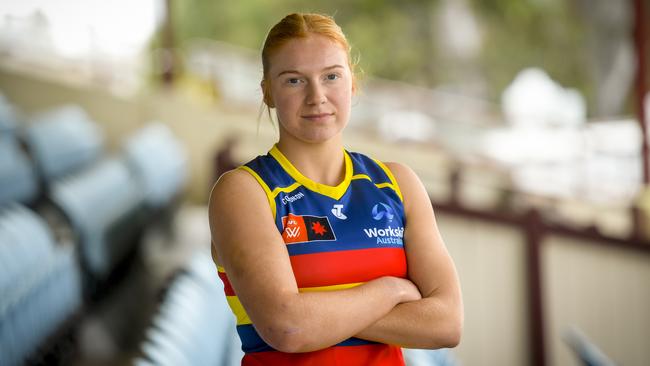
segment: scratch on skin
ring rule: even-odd
[[[285,330],[284,329],[284,334],[288,334],[289,335],[294,334],[299,332],[299,329],[297,328],[290,328]]]

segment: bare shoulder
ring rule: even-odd
[[[258,184],[253,176],[249,173],[241,169],[234,169],[223,174],[218,180],[213,187],[210,196],[210,206],[220,203],[223,196],[246,194],[247,193],[253,193],[256,191],[263,193],[262,187]]]
[[[424,188],[419,177],[417,175],[410,167],[404,164],[395,162],[383,162],[389,169],[395,178],[403,194],[408,195],[419,194],[423,194]]]
[[[418,178],[416,173],[408,166],[404,164],[396,162],[383,162],[389,169],[399,184],[403,183],[407,184],[412,181],[419,182],[419,178]]]
[[[209,201],[209,211],[211,216],[216,211],[224,207],[230,210],[240,207],[248,209],[258,209],[264,205],[268,206],[268,201],[266,193],[260,182],[248,172],[242,169],[235,169],[223,174],[215,184],[212,189]]]
[[[221,175],[221,176],[212,188],[211,198],[216,193],[236,191],[243,189],[254,189],[261,190],[261,188],[252,175],[243,169],[233,169]]]
[[[393,175],[398,185],[403,197],[405,208],[409,212],[412,207],[424,203],[429,202],[428,194],[418,175],[408,166],[404,164],[395,162],[383,162]],[[425,205],[425,207],[430,207],[430,205]]]
[[[236,169],[222,175],[212,189],[210,196],[208,208],[210,225],[213,235],[213,240],[223,238],[223,233],[227,234],[240,227],[246,222],[273,221],[268,199],[264,189],[256,179],[247,171],[240,169]]]

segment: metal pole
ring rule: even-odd
[[[162,80],[164,84],[169,85],[173,83],[175,76],[176,60],[174,38],[173,9],[172,0],[164,0],[165,8],[165,18],[162,33],[162,49],[164,53],[161,56],[163,60],[157,60],[162,63],[163,68],[162,75]]]
[[[642,144],[643,182],[645,186],[650,186],[650,155],[648,138],[648,123],[645,109],[644,100],[647,90],[647,73],[648,52],[647,45],[648,47],[647,10],[647,0],[633,0],[634,4],[635,21],[634,36],[637,60],[636,91],[637,113],[642,133]]]
[[[546,347],[544,327],[543,295],[541,253],[541,244],[543,239],[544,231],[540,214],[537,210],[533,209],[525,216],[525,230],[527,247],[526,250],[527,278],[529,329],[530,364],[534,366],[546,366]]]

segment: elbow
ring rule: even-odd
[[[463,320],[462,315],[452,317],[446,327],[446,330],[444,331],[440,340],[441,348],[454,348],[460,344],[463,326]]]
[[[276,347],[273,348],[278,351],[286,353],[295,353],[306,352],[301,345],[300,345],[296,342],[292,340],[284,340],[284,341],[278,344],[276,349]]]
[[[310,344],[313,340],[308,330],[309,316],[298,310],[293,301],[291,299],[279,303],[275,310],[266,312],[265,316],[254,323],[255,328],[261,338],[272,348],[278,351],[286,353],[297,353],[310,351]]]
[[[453,302],[451,306],[448,309],[446,320],[443,324],[442,331],[439,335],[438,341],[439,345],[435,348],[456,348],[460,343],[463,329],[464,315],[462,300],[459,299],[457,302]]]
[[[428,342],[421,347],[423,348],[430,349],[451,348],[455,348],[460,344],[462,332],[462,319],[458,318],[451,319],[443,324],[438,324],[438,326],[431,326],[429,335],[428,336]]]
[[[304,352],[308,351],[305,343],[303,337],[296,335],[300,333],[298,332],[292,333],[291,329],[286,331],[278,332],[278,334],[268,337],[264,337],[268,345],[274,349],[281,352],[288,353],[295,353]]]
[[[269,346],[278,351],[288,353],[293,353],[304,352],[306,346],[305,341],[305,335],[300,326],[290,321],[275,321],[271,324],[260,326],[257,330],[260,336]]]
[[[424,343],[419,345],[417,348],[429,349],[454,348],[460,344],[461,336],[462,331],[461,331],[460,327],[449,326],[449,327],[444,329],[438,328],[436,330],[432,330],[431,334],[427,338],[429,339]]]
[[[450,326],[450,327],[440,340],[441,345],[440,348],[453,348],[457,347],[460,343],[462,331],[462,327],[459,322],[458,324]]]

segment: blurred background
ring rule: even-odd
[[[260,47],[269,28],[291,11],[323,12],[334,16],[348,37],[360,70],[361,90],[353,99],[352,117],[345,135],[347,149],[412,166],[428,189],[441,232],[459,272],[465,306],[465,328],[460,346],[443,354],[406,353],[409,365],[648,365],[650,358],[650,187],[647,125],[650,112],[650,2],[646,0],[494,0],[325,1],[89,0],[11,0],[0,3],[0,364],[95,365],[238,365],[241,355],[231,316],[209,254],[210,242],[206,205],[211,187],[221,173],[266,152],[277,139],[277,129],[262,108]]]

